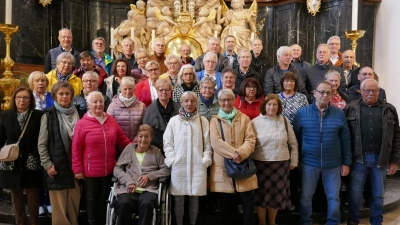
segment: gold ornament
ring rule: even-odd
[[[40,2],[43,6],[44,7],[45,7],[50,4],[51,4],[52,0],[39,0],[39,4]]]
[[[321,0],[307,0],[307,6],[308,12],[314,16],[315,16],[317,12],[319,12],[321,4]]]

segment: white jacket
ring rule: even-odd
[[[206,195],[207,181],[207,167],[211,165],[212,159],[211,160],[212,152],[209,135],[209,123],[207,119],[197,114],[192,118],[188,120],[184,120],[178,115],[171,118],[164,133],[163,138],[165,157],[165,164],[171,168],[171,179],[170,190],[172,195],[180,195],[199,196]],[[202,123],[203,134],[201,133],[200,118]],[[204,138],[204,144],[203,141],[202,134]]]
[[[260,115],[251,121],[257,138],[256,143],[255,149],[252,155],[252,158],[259,161],[281,161],[290,160],[290,165],[297,167],[298,161],[298,144],[292,127],[288,119],[281,115],[270,118],[264,115]],[[288,133],[286,131],[284,120],[285,119],[287,123]],[[292,149],[290,154],[288,148],[288,147],[288,142]]]

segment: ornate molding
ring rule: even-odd
[[[258,6],[275,6],[284,4],[289,3],[297,2],[304,3],[306,4],[307,0],[257,0]],[[372,5],[376,5],[383,1],[381,0],[358,0],[364,4]],[[245,0],[246,5],[252,5],[250,4],[254,1],[252,0]],[[326,2],[333,1],[335,0],[322,0],[322,2]],[[229,4],[230,4],[231,0],[224,0]]]
[[[45,7],[50,4],[51,4],[52,0],[39,0],[39,4],[40,2],[43,6],[44,7]]]

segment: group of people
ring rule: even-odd
[[[111,176],[118,177],[117,198],[113,205],[116,209],[119,224],[130,224],[134,212],[139,211],[139,224],[151,224],[153,213],[157,200],[158,178],[170,176],[169,188],[174,200],[174,212],[177,225],[183,225],[185,199],[189,200],[189,224],[196,224],[199,207],[199,197],[216,192],[222,224],[232,224],[232,194],[237,193],[243,209],[243,225],[254,224],[254,206],[257,212],[259,225],[274,224],[278,211],[298,205],[301,224],[312,225],[312,200],[320,175],[324,185],[327,201],[327,224],[338,224],[340,220],[340,198],[341,176],[351,175],[347,182],[349,211],[348,225],[358,224],[360,218],[359,207],[367,176],[371,184],[371,224],[382,224],[383,195],[386,175],[395,174],[400,158],[400,130],[396,109],[386,101],[386,97],[370,67],[355,68],[354,63],[354,52],[350,50],[340,53],[340,38],[335,36],[317,47],[316,64],[312,65],[301,59],[301,47],[297,45],[279,47],[277,54],[277,65],[270,68],[260,39],[251,41],[251,50],[244,49],[235,54],[235,36],[225,37],[226,52],[220,53],[220,39],[210,38],[208,52],[194,60],[190,56],[190,46],[181,45],[181,56],[172,55],[164,56],[165,44],[162,39],[155,40],[153,56],[144,49],[133,50],[134,42],[128,38],[123,40],[121,57],[114,60],[105,53],[105,39],[97,38],[92,41],[92,51],[77,52],[72,46],[72,33],[66,28],[59,32],[60,47],[50,50],[46,58],[45,73],[36,71],[29,75],[29,87],[19,87],[12,94],[11,109],[1,113],[0,145],[16,143],[26,124],[26,131],[20,142],[20,156],[14,162],[0,162],[0,187],[10,189],[17,224],[38,224],[39,190],[43,184],[49,195],[52,208],[52,224],[78,224],[80,201],[86,201],[88,224],[105,224],[106,201],[112,185]],[[233,163],[240,164],[249,158],[253,159],[257,173],[247,178],[239,179],[228,176],[224,159],[231,159]],[[28,200],[29,222],[22,202],[24,189]]]

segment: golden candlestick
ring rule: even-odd
[[[10,104],[11,96],[12,92],[19,86],[20,82],[18,79],[12,78],[13,74],[12,75],[11,68],[13,67],[14,63],[10,56],[10,50],[11,34],[12,34],[18,31],[18,27],[17,25],[5,24],[0,24],[0,31],[2,31],[6,35],[4,39],[5,39],[6,45],[6,56],[2,61],[1,59],[1,64],[4,66],[5,70],[3,74],[4,78],[0,79],[0,88],[4,91],[5,95],[4,99],[5,101],[6,102],[1,105],[1,110],[6,110],[10,108]]]
[[[353,30],[351,31],[347,31],[346,30],[345,35],[348,39],[352,40],[352,45],[351,43],[352,49],[356,56],[356,48],[358,44],[357,45],[357,40],[365,35],[365,30]],[[358,66],[359,68],[359,63],[357,63],[356,60],[354,64]]]

